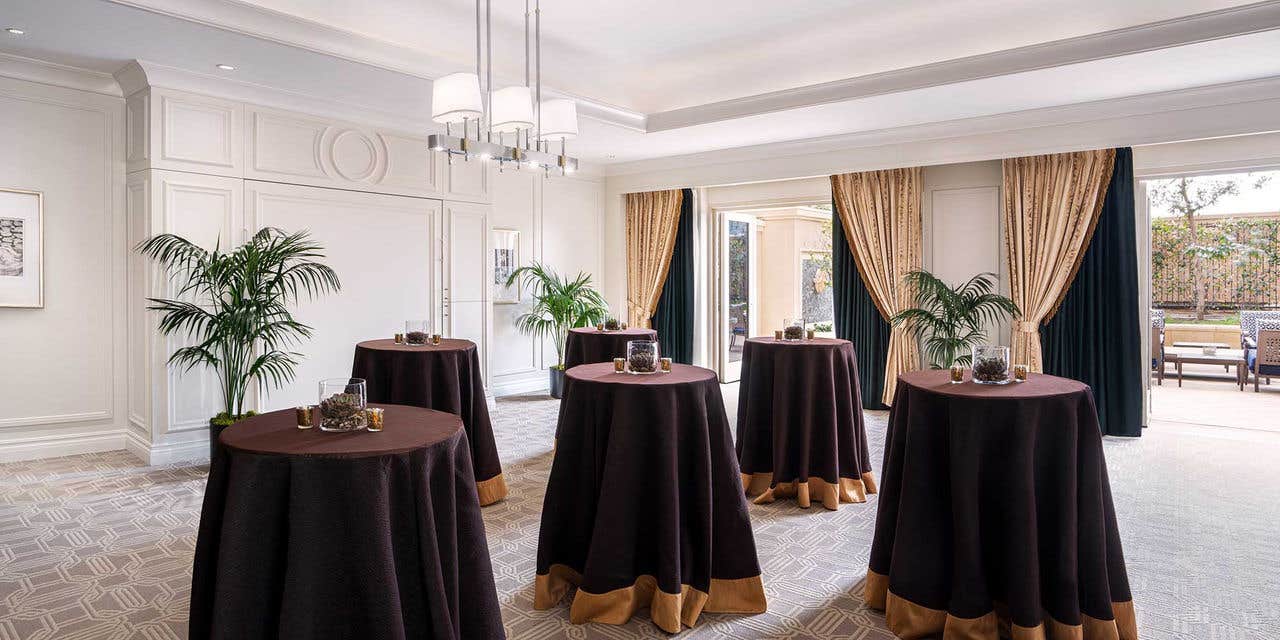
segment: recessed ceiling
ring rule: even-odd
[[[542,0],[543,66],[547,94],[571,95],[583,102],[582,134],[571,150],[587,161],[611,163],[894,128],[1280,76],[1280,1],[1249,3],[1225,0],[953,0],[810,0],[771,2],[652,0],[643,4],[592,0]],[[400,116],[424,129],[432,77],[474,67],[474,3],[461,0],[8,0],[0,8],[0,23],[26,28],[28,35],[0,37],[0,51],[112,74],[134,58],[304,96],[315,96]],[[523,81],[523,1],[494,0],[494,72],[498,85]]]
[[[559,89],[646,114],[1120,29],[1250,3],[1238,0],[954,0],[790,0],[783,2],[743,2],[739,0],[647,0],[641,3],[592,0],[542,0],[545,82]],[[419,0],[243,0],[249,4],[409,47],[430,55],[467,62],[473,59],[474,3],[461,0],[426,2]],[[523,74],[522,35],[525,3],[520,0],[491,0],[495,26],[495,60],[507,76]],[[139,5],[172,6],[175,0],[135,0]]]

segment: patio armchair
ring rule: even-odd
[[[1152,369],[1156,372],[1157,384],[1162,386],[1165,373],[1166,358],[1169,362],[1176,361],[1176,355],[1170,354],[1167,358],[1164,349],[1164,332],[1153,325],[1151,333],[1151,347]]]
[[[1164,344],[1165,314],[1164,310],[1158,309],[1150,309],[1149,320],[1150,318],[1152,341],[1151,356],[1152,360],[1151,365],[1153,369],[1158,369],[1160,373],[1159,380],[1162,384],[1164,356],[1163,348]]]
[[[1259,310],[1241,310],[1240,315],[1241,339],[1241,348],[1247,350],[1255,349],[1257,345],[1259,321],[1280,321],[1280,310],[1263,311]]]
[[[1261,378],[1265,377],[1268,385],[1272,376],[1280,376],[1280,320],[1259,322],[1255,348],[1245,352],[1249,371],[1253,374],[1255,391],[1259,393],[1259,383]]]

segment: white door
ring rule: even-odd
[[[487,348],[491,325],[489,301],[492,262],[489,258],[489,240],[488,205],[445,201],[443,211],[442,244],[444,248],[442,301],[441,309],[443,333],[450,337],[468,339],[477,344],[483,373],[487,376]]]
[[[720,213],[717,238],[719,262],[717,343],[718,347],[717,370],[723,383],[736,382],[740,379],[743,344],[748,337],[765,333],[758,327],[758,301],[759,280],[757,270],[758,245],[757,221],[754,215],[741,213]]]
[[[441,202],[436,200],[245,180],[247,227],[253,231],[269,226],[291,231],[306,229],[323,248],[323,262],[335,270],[341,282],[341,290],[313,300],[303,299],[297,306],[294,318],[312,327],[315,335],[292,349],[303,354],[293,383],[281,389],[269,392],[259,406],[265,411],[316,402],[318,380],[350,375],[355,344],[364,340],[389,337],[402,330],[404,320],[432,318],[437,296],[437,241]]]

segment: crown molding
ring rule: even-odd
[[[115,97],[123,96],[121,89],[112,75],[31,58],[4,53],[0,53],[0,76],[8,77],[55,86],[85,91]]]
[[[547,96],[574,98],[582,116],[637,132],[659,132],[761,114],[1080,63],[1266,31],[1280,28],[1280,0],[1265,1],[1116,30],[889,71],[650,114],[544,87]],[[429,80],[457,70],[459,62],[431,56],[401,45],[234,0],[109,0],[110,2]]]
[[[192,22],[218,29],[375,67],[422,79],[430,80],[459,70],[460,62],[429,55],[411,48],[234,0],[106,0],[116,4]],[[612,125],[643,132],[646,126],[646,116],[642,113],[583,96],[542,87],[546,98],[570,98],[577,102],[580,115]],[[514,83],[517,79],[496,77],[497,84]]]
[[[872,131],[607,165],[609,191],[616,193],[689,185],[715,185],[824,176],[839,172],[973,161],[1116,146],[1135,146],[1246,135],[1280,131],[1280,76],[1268,78],[1128,97]]]
[[[115,77],[126,97],[152,87],[183,91],[320,117],[325,117],[399,130],[426,133],[442,132],[443,128],[420,114],[411,114],[380,108],[377,104],[349,102],[328,97],[288,91],[273,87],[168,66],[146,60],[133,60],[116,72]]]
[[[829,82],[650,114],[646,119],[647,132],[664,131],[761,114],[1024,72],[1080,63],[1267,31],[1280,28],[1280,0],[1261,2],[1115,30]]]

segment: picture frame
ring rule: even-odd
[[[493,289],[493,303],[498,304],[518,304],[521,300],[520,282],[513,283],[510,287],[506,285],[507,278],[520,266],[519,241],[520,230],[495,227],[492,231]]]
[[[32,190],[0,187],[0,307],[15,308],[43,308],[43,276],[44,256],[43,227],[44,221],[43,192]]]

